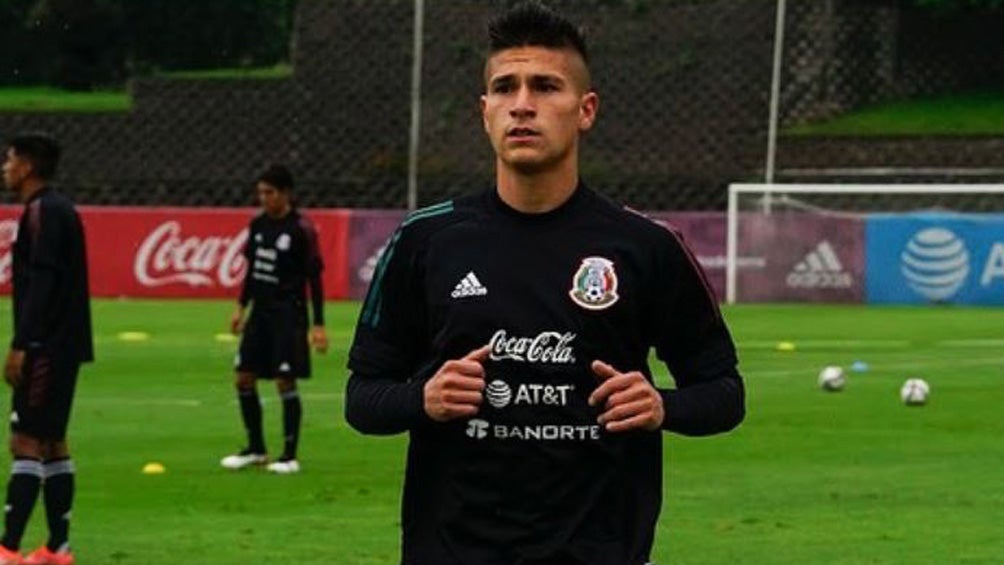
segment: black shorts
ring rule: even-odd
[[[253,373],[257,378],[270,379],[277,377],[302,379],[310,377],[310,358],[306,314],[302,309],[294,305],[282,305],[273,307],[254,308],[245,325],[238,353],[235,362],[235,367],[238,372]]]
[[[41,352],[28,352],[25,357],[20,383],[14,388],[10,424],[11,431],[38,439],[56,441],[65,439],[80,365],[80,361],[68,359],[63,356],[54,356]]]

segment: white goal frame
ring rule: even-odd
[[[738,256],[738,243],[739,195],[757,193],[764,196],[764,213],[770,213],[771,203],[776,195],[799,194],[984,194],[1004,194],[1004,184],[817,184],[733,183],[728,188],[727,228],[726,241],[726,302],[733,305],[736,301],[736,287]]]

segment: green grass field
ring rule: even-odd
[[[86,113],[128,112],[132,106],[132,97],[126,90],[107,90],[88,92],[72,92],[46,86],[16,87],[6,86],[0,88],[0,112],[24,112],[35,113],[51,112]]]
[[[287,79],[293,75],[293,66],[288,63],[280,63],[270,67],[228,68],[188,70],[162,71],[155,73],[155,75],[170,78],[188,80],[228,80],[251,79]]]
[[[49,86],[0,86],[0,112],[53,113],[123,113],[131,111],[133,104],[133,97],[127,88],[75,92]],[[288,64],[278,64],[270,67],[232,68],[166,71],[155,73],[155,76],[178,80],[276,80],[287,79],[292,76],[292,67]]]
[[[725,310],[738,343],[748,390],[748,418],[741,428],[726,436],[698,439],[667,435],[664,506],[653,557],[658,564],[786,563],[897,564],[1000,563],[1004,552],[1002,533],[1004,453],[1004,309],[948,308],[882,308],[813,306],[737,306]],[[99,361],[82,371],[70,435],[78,470],[78,489],[71,536],[80,564],[268,563],[385,565],[397,563],[399,496],[406,437],[360,437],[342,419],[346,353],[359,306],[355,303],[330,303],[327,308],[333,351],[315,358],[315,378],[301,386],[305,407],[300,476],[273,476],[262,471],[226,472],[217,460],[243,443],[229,369],[236,344],[214,339],[226,328],[231,302],[102,300],[93,302]],[[824,394],[816,385],[816,373],[826,364],[850,365],[855,359],[869,363],[869,372],[852,374],[845,392]],[[931,382],[932,396],[928,406],[909,408],[899,403],[898,385],[915,374]],[[268,437],[272,449],[280,445],[279,408],[274,390],[263,388]],[[24,543],[29,549],[45,540],[44,515],[38,507]],[[0,335],[9,335],[10,304],[0,301]],[[142,475],[141,466],[155,460],[168,468],[164,475]],[[150,333],[147,341],[121,341],[117,335],[130,330]],[[793,341],[795,351],[777,351],[778,341]]]
[[[1004,91],[983,91],[979,92],[958,93],[946,96],[901,100],[858,108],[829,120],[787,128],[783,134],[797,136],[922,136],[926,135],[943,136],[997,135],[1004,133]]]

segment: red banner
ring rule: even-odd
[[[95,296],[166,297],[237,297],[247,266],[242,251],[247,238],[247,225],[257,211],[252,209],[104,207],[81,206],[79,210],[84,224],[87,238],[91,294]],[[344,299],[349,293],[347,262],[348,210],[317,209],[305,211],[317,227],[320,247],[325,264],[324,279],[326,299]],[[12,244],[16,237],[17,220],[22,208],[18,206],[0,206],[0,293],[10,294]]]

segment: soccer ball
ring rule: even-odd
[[[605,294],[605,290],[602,286],[592,285],[585,289],[583,294],[586,301],[592,303],[598,303],[604,298]]]
[[[846,376],[844,370],[838,366],[828,366],[823,368],[819,374],[818,381],[819,385],[823,390],[832,392],[842,390],[846,384]]]
[[[905,381],[900,390],[900,396],[903,403],[909,406],[918,406],[926,403],[930,392],[930,387],[926,381],[920,378],[910,378]]]

